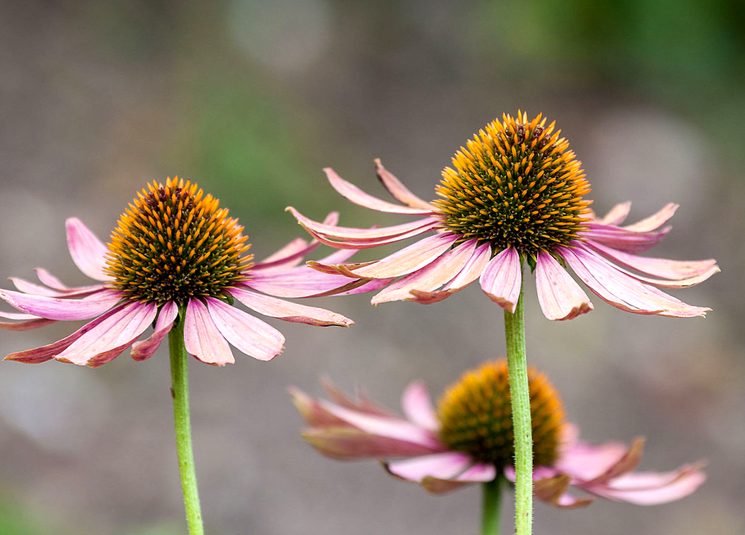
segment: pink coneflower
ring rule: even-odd
[[[382,459],[388,472],[404,480],[419,483],[430,492],[443,493],[476,483],[487,484],[501,478],[514,480],[513,457],[513,433],[507,364],[504,360],[486,363],[476,370],[470,371],[446,391],[435,409],[423,382],[412,382],[402,396],[403,418],[379,406],[364,396],[354,400],[327,384],[330,401],[312,398],[297,389],[292,391],[295,404],[309,426],[302,434],[307,441],[323,454],[336,459]],[[698,464],[683,466],[669,472],[634,472],[642,456],[644,440],[637,438],[628,446],[616,442],[592,445],[578,441],[576,427],[565,422],[562,404],[555,389],[543,374],[529,367],[530,404],[532,414],[533,452],[536,468],[533,474],[535,496],[543,501],[556,506],[569,508],[588,505],[592,497],[573,495],[573,489],[611,500],[641,505],[661,504],[682,498],[694,492],[706,479]]]
[[[377,279],[390,283],[371,300],[374,304],[402,300],[430,303],[444,299],[478,279],[484,292],[504,309],[514,314],[521,288],[523,260],[535,270],[539,302],[546,317],[553,320],[571,319],[593,309],[589,298],[567,271],[569,267],[591,291],[613,306],[632,313],[679,317],[704,316],[708,308],[689,305],[657,288],[683,288],[700,283],[719,271],[715,260],[681,261],[638,256],[661,240],[671,228],[665,225],[679,206],[670,203],[651,216],[633,224],[622,226],[631,206],[628,202],[614,207],[605,218],[595,219],[584,196],[591,190],[580,163],[565,138],[540,114],[531,120],[519,111],[516,118],[505,114],[502,120],[489,123],[455,155],[436,189],[438,199],[428,203],[412,193],[376,159],[378,178],[399,204],[388,202],[363,192],[330,169],[325,170],[332,187],[353,203],[378,211],[417,217],[413,222],[388,227],[352,228],[316,222],[289,207],[300,224],[321,242],[337,248],[362,249],[398,243],[411,237],[426,237],[378,261],[359,263],[312,263],[314,268],[359,279]]]
[[[133,358],[140,361],[151,357],[177,321],[182,321],[186,351],[204,363],[220,366],[235,362],[230,345],[259,360],[270,360],[282,352],[285,338],[276,328],[234,306],[235,300],[260,315],[320,326],[349,326],[352,320],[324,309],[291,303],[284,298],[309,297],[329,291],[366,291],[344,275],[330,278],[298,263],[319,244],[296,239],[261,262],[253,263],[244,229],[215,198],[188,181],[174,177],[161,184],[154,182],[141,191],[122,215],[108,245],[104,245],[77,217],[66,220],[67,242],[74,264],[97,284],[69,288],[43,268],[36,270],[41,285],[18,278],[11,278],[18,291],[0,290],[0,297],[21,313],[0,312],[1,328],[20,329],[37,327],[55,321],[92,320],[69,336],[51,344],[7,355],[6,359],[37,364],[51,359],[96,367],[111,361],[130,346]],[[338,251],[323,262],[341,262],[350,256],[350,251]],[[146,340],[137,340],[154,323],[154,331]]]

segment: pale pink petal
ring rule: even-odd
[[[595,223],[587,223],[587,228],[579,233],[585,239],[594,241],[613,248],[619,250],[635,253],[646,251],[658,243],[669,232],[671,227],[666,227],[660,230],[647,232],[643,232],[631,231],[621,227],[612,226]]]
[[[421,484],[427,491],[436,494],[441,494],[453,491],[466,486],[476,483],[483,483],[493,481],[496,476],[496,469],[494,465],[486,464],[474,464],[459,475],[454,478],[448,479],[443,479],[431,476],[427,476],[422,479]]]
[[[570,482],[570,478],[563,474],[536,478],[534,473],[534,482],[533,487],[534,495],[539,499],[544,502],[559,508],[576,508],[589,505],[593,500],[590,498],[576,498],[568,492]]]
[[[705,275],[711,276],[719,271],[716,260],[712,259],[693,261],[680,261],[661,258],[644,257],[616,250],[593,241],[588,241],[586,245],[617,263],[626,267],[654,277],[659,277],[672,280],[682,280]]]
[[[388,462],[385,466],[390,473],[402,479],[419,483],[426,477],[432,477],[440,479],[454,479],[465,472],[474,462],[471,457],[463,453],[455,452],[445,452],[398,461]]]
[[[426,217],[408,223],[387,227],[358,228],[329,225],[314,221],[304,216],[292,207],[287,208],[304,228],[315,236],[320,236],[332,240],[375,241],[388,238],[395,238],[417,230],[424,231],[439,223],[439,219],[435,217]]]
[[[705,482],[706,476],[697,465],[680,467],[677,471],[662,473],[632,473],[612,480],[605,485],[599,485],[589,486],[583,489],[608,499],[639,505],[658,505],[681,499],[691,494]]]
[[[244,353],[259,360],[268,361],[279,355],[283,351],[285,338],[278,330],[262,321],[240,310],[214,298],[207,298],[207,305],[209,312],[217,328],[227,340],[231,344]]]
[[[389,213],[417,215],[424,215],[429,214],[433,211],[431,207],[423,208],[415,208],[398,205],[384,201],[366,193],[354,185],[341,178],[332,168],[325,168],[324,171],[332,187],[341,195],[355,204],[377,211]]]
[[[411,273],[426,266],[435,260],[449,249],[458,238],[451,234],[437,234],[423,239],[373,263],[351,271],[356,275],[363,278],[373,278],[377,279],[401,276]]]
[[[21,331],[37,328],[54,322],[54,320],[50,320],[38,317],[30,314],[9,312],[0,311],[0,318],[8,319],[14,321],[0,321],[0,329],[8,330]]]
[[[319,297],[331,295],[348,295],[374,291],[384,286],[391,280],[383,279],[369,282],[365,279],[352,279],[347,276],[337,274],[331,275],[322,273],[309,268],[302,273],[293,273],[270,279],[255,277],[242,285],[272,296],[283,298],[296,298]]]
[[[16,309],[47,319],[58,320],[80,320],[89,319],[99,315],[112,307],[121,300],[121,295],[117,292],[109,290],[99,291],[85,298],[73,300],[69,299],[30,295],[9,290],[0,290],[0,297]]]
[[[411,207],[420,209],[433,211],[434,207],[429,203],[420,198],[403,185],[403,183],[383,166],[380,159],[375,159],[376,169],[377,176],[384,186],[394,198]]]
[[[10,277],[9,279],[19,291],[29,294],[41,296],[54,297],[66,297],[64,298],[83,297],[89,295],[104,289],[104,286],[100,284],[78,287],[73,289],[62,290],[58,290],[37,284],[18,277]]]
[[[39,280],[45,285],[51,288],[58,290],[67,290],[72,289],[66,285],[57,277],[47,270],[43,268],[35,268],[36,273]]]
[[[187,306],[184,321],[184,338],[186,351],[206,364],[221,366],[234,363],[234,358],[229,345],[224,336],[215,324],[210,310],[198,299],[191,299]]]
[[[178,314],[178,305],[173,302],[166,302],[159,311],[153,334],[147,340],[135,342],[132,346],[131,357],[137,361],[143,361],[151,357],[156,351],[165,337],[168,335]]]
[[[514,313],[520,293],[522,274],[520,256],[514,248],[509,247],[498,254],[488,263],[480,278],[480,286],[489,298],[510,313]]]
[[[104,320],[84,334],[62,352],[54,357],[58,360],[79,365],[86,365],[93,361],[99,361],[104,358],[108,361],[128,347],[148,328],[155,318],[157,311],[156,304],[132,302],[123,306]]]
[[[412,290],[413,300],[419,303],[426,304],[435,303],[447,298],[463,289],[478,278],[479,278],[491,258],[491,246],[488,244],[482,244],[477,247],[470,258],[457,275],[443,286],[441,290],[427,292],[416,290]]]
[[[620,443],[613,442],[599,445],[580,443],[564,450],[554,465],[557,470],[568,475],[575,481],[595,481],[601,479],[607,479],[608,474],[616,472],[615,468],[624,458],[629,457],[629,452],[634,451],[634,456],[638,459],[640,444],[636,442],[632,449]]]
[[[279,318],[287,321],[303,323],[319,326],[339,326],[346,327],[352,325],[353,321],[339,314],[321,308],[302,305],[263,295],[240,288],[233,288],[228,292],[246,306],[259,313],[267,316]]]
[[[409,420],[423,428],[436,432],[439,428],[439,422],[428,391],[424,383],[420,381],[416,381],[409,384],[405,390],[402,397],[402,406],[404,413]]]
[[[447,251],[428,265],[395,282],[372,298],[372,304],[377,304],[400,300],[416,300],[415,292],[431,292],[439,288],[459,273],[470,259],[476,247],[476,240],[470,240]]]
[[[574,318],[592,310],[593,306],[586,294],[557,261],[548,253],[540,252],[537,257],[535,273],[538,297],[541,308],[545,316],[551,320],[565,320]]]
[[[75,332],[60,340],[43,346],[17,352],[7,355],[4,360],[12,360],[27,363],[38,363],[48,361],[70,346],[72,343],[107,319],[113,314],[121,310],[121,306],[105,313],[83,326]]]
[[[324,389],[331,400],[337,405],[365,413],[381,416],[392,417],[396,417],[395,414],[369,399],[364,393],[358,389],[356,393],[356,398],[351,398],[333,385],[329,379],[322,379],[322,384]]]
[[[350,409],[322,400],[318,403],[329,413],[350,425],[367,433],[414,443],[437,450],[443,447],[431,431],[420,427],[400,418],[379,416]]]
[[[111,277],[105,273],[107,248],[79,218],[70,218],[66,220],[67,241],[69,250],[74,263],[84,274],[96,280],[103,281],[111,280]]]
[[[328,427],[326,428],[310,428],[302,432],[302,437],[324,455],[341,460],[393,457],[405,457],[432,453],[434,449],[420,444],[378,435],[370,434],[354,428],[346,427]]]
[[[635,279],[620,271],[606,260],[585,249],[560,248],[558,252],[567,262],[582,281],[598,296],[613,306],[629,312],[641,314],[652,314],[671,317],[686,317],[703,316],[711,309],[688,305],[679,300]]]
[[[669,203],[656,213],[631,225],[623,226],[627,230],[637,232],[650,232],[656,230],[672,218],[679,207],[679,205],[674,203]]]
[[[598,219],[598,222],[608,225],[621,225],[629,215],[631,207],[631,202],[627,201],[616,205],[602,218]]]

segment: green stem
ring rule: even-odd
[[[179,469],[187,523],[189,535],[203,535],[204,533],[195,469],[192,446],[189,406],[188,367],[188,357],[184,346],[183,319],[178,319],[169,334],[169,341],[170,357],[174,422]]]
[[[481,535],[499,535],[500,531],[500,524],[501,502],[502,491],[501,487],[502,480],[502,476],[498,475],[493,481],[482,484],[482,512]]]
[[[505,311],[505,324],[506,344],[513,419],[515,455],[515,531],[516,535],[530,535],[532,531],[532,499],[533,489],[532,470],[533,466],[532,449],[532,433],[525,336],[523,293],[522,287],[514,314]]]

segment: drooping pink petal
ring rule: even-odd
[[[294,405],[308,426],[312,428],[343,427],[352,427],[343,420],[330,413],[323,407],[321,403],[296,387],[290,387],[289,390]]]
[[[604,217],[598,219],[599,222],[606,225],[613,225],[617,226],[623,223],[629,215],[631,207],[631,202],[628,201],[614,205],[611,209]]]
[[[592,310],[593,306],[586,294],[557,261],[548,253],[540,252],[537,257],[535,273],[538,298],[543,313],[549,320],[565,320],[574,318]]]
[[[439,288],[459,273],[470,259],[476,247],[476,240],[470,240],[447,251],[428,265],[412,273],[393,283],[372,298],[371,302],[375,305],[386,302],[401,300],[417,300],[416,296],[411,294],[415,291],[420,292],[431,292]]]
[[[378,279],[396,277],[406,275],[426,266],[435,260],[449,249],[457,239],[456,235],[444,233],[425,238],[394,253],[378,261],[351,271],[356,275],[363,278],[373,278]]]
[[[120,293],[110,290],[102,290],[82,299],[70,299],[31,295],[9,290],[0,290],[0,297],[12,306],[17,309],[42,318],[54,320],[83,320],[92,318],[113,307],[121,298]]]
[[[57,277],[47,270],[43,268],[35,268],[36,273],[38,278],[42,284],[54,289],[59,290],[69,290],[70,288],[66,285]]]
[[[63,351],[54,357],[58,360],[79,365],[87,365],[92,361],[99,364],[104,357],[106,362],[119,354],[133,343],[152,323],[157,313],[157,305],[150,303],[131,302],[124,305],[97,325],[81,336]]]
[[[259,360],[268,361],[279,355],[283,351],[285,338],[278,330],[264,322],[240,310],[214,298],[207,298],[207,307],[216,327],[230,343],[242,352]]]
[[[73,298],[76,297],[85,297],[105,288],[100,284],[78,287],[74,289],[58,290],[37,284],[18,277],[9,277],[11,281],[16,288],[23,293],[40,296]]]
[[[509,247],[498,254],[488,263],[480,278],[480,286],[489,298],[510,313],[514,313],[520,293],[522,279],[520,258],[518,253],[514,248]]]
[[[395,176],[386,169],[382,164],[380,159],[375,159],[376,171],[378,177],[381,182],[394,198],[411,207],[420,209],[433,211],[434,207],[429,203],[425,201],[413,193]]]
[[[184,321],[184,338],[186,351],[206,364],[221,366],[234,363],[234,358],[229,345],[224,336],[215,324],[211,313],[199,299],[190,299],[187,305]]]
[[[652,314],[671,317],[686,317],[703,316],[711,309],[688,305],[679,300],[633,278],[617,269],[606,260],[583,249],[560,248],[558,252],[567,262],[582,281],[598,296],[610,304],[628,312],[643,314]]]
[[[303,323],[319,326],[338,326],[347,327],[353,324],[352,320],[341,315],[325,309],[298,304],[260,294],[240,288],[233,288],[228,292],[246,306],[259,313],[267,316],[279,318],[287,321]]]
[[[668,203],[656,213],[633,224],[624,226],[625,230],[636,232],[651,232],[656,230],[671,219],[679,207],[679,205],[674,203]]]
[[[437,450],[443,447],[431,431],[420,427],[400,418],[379,416],[348,409],[323,400],[319,402],[326,411],[350,425],[360,430],[370,434],[409,442]]]
[[[75,332],[60,340],[46,345],[9,354],[4,359],[27,363],[38,363],[45,362],[53,358],[71,345],[75,341],[115,313],[122,309],[121,306],[110,310],[83,326]]]
[[[413,300],[419,303],[426,304],[435,303],[447,298],[463,289],[478,278],[479,278],[491,258],[491,246],[488,244],[482,244],[477,247],[470,258],[456,276],[448,282],[439,290],[428,292],[417,290],[412,290]]]
[[[67,241],[69,250],[74,263],[84,274],[96,280],[103,281],[108,281],[112,278],[105,273],[106,257],[107,250],[105,246],[85,224],[77,218],[70,218],[66,220]]]
[[[593,501],[591,498],[576,498],[568,492],[570,481],[570,477],[562,474],[545,477],[539,477],[534,480],[533,487],[534,494],[538,499],[556,507],[563,508],[575,508],[587,506]]]
[[[0,318],[8,319],[14,321],[0,321],[0,329],[8,330],[21,331],[37,328],[54,322],[54,320],[50,320],[38,317],[30,314],[7,312],[0,311]]]
[[[681,280],[693,277],[708,275],[710,276],[719,271],[716,260],[710,259],[695,261],[682,261],[660,258],[644,257],[616,250],[593,241],[587,241],[586,245],[609,259],[621,265],[648,275],[673,280]]]
[[[409,384],[404,391],[402,398],[402,406],[405,416],[414,423],[424,428],[434,432],[439,428],[439,424],[432,400],[425,384],[420,381],[416,381]]]
[[[616,249],[632,253],[644,252],[657,244],[669,232],[671,227],[666,227],[660,230],[646,232],[630,231],[625,228],[589,222],[585,230],[581,230],[580,234],[584,239],[591,240]]]
[[[432,476],[427,476],[422,479],[421,484],[424,489],[434,494],[441,494],[453,491],[468,485],[476,483],[485,483],[493,480],[496,476],[496,470],[494,466],[489,464],[474,464],[454,478],[448,479],[443,479]]]
[[[136,342],[132,345],[131,357],[137,361],[143,361],[151,357],[157,350],[163,340],[169,333],[178,314],[178,305],[174,302],[168,302],[161,307],[158,315],[153,334],[145,340]]]
[[[611,473],[621,460],[628,456],[630,449],[622,443],[612,442],[599,445],[594,445],[583,443],[579,443],[563,451],[554,466],[557,470],[570,476],[573,481],[589,481],[607,478],[607,474]],[[637,444],[635,456],[639,453]]]
[[[397,417],[395,414],[369,399],[367,395],[362,391],[357,390],[356,398],[352,398],[333,385],[329,379],[322,379],[322,385],[331,401],[337,405],[364,413],[380,416],[389,417]]]
[[[363,191],[356,186],[343,179],[331,168],[325,168],[324,171],[332,187],[341,195],[355,204],[374,210],[382,212],[399,214],[420,215],[432,214],[432,207],[422,208],[415,208],[393,204],[375,197]]]
[[[662,473],[655,473],[643,472],[627,474],[610,481],[606,484],[589,486],[583,489],[608,499],[639,505],[658,505],[681,499],[691,494],[705,482],[706,477],[698,465],[687,465],[672,472]]]
[[[271,279],[257,276],[242,285],[269,295],[282,298],[296,298],[319,297],[330,295],[348,295],[370,291],[374,291],[384,286],[390,281],[386,279],[367,282],[367,279],[352,279],[347,276],[338,274],[328,275],[310,268],[296,268],[304,271],[273,276]]]
[[[426,477],[432,477],[445,480],[454,479],[465,472],[474,462],[467,454],[456,452],[446,452],[386,463],[385,467],[390,473],[402,479],[419,483]]]
[[[366,433],[357,429],[348,427],[330,427],[326,428],[313,428],[302,431],[303,438],[323,454],[332,458],[342,460],[363,459],[419,455],[432,453],[432,449],[423,445],[393,438]]]
[[[332,240],[347,241],[376,241],[389,238],[396,238],[418,230],[425,231],[439,223],[439,219],[435,217],[424,217],[408,223],[387,227],[358,228],[329,225],[314,221],[304,216],[292,207],[286,209],[291,212],[301,225],[313,235]]]

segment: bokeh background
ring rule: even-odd
[[[718,258],[724,272],[681,297],[716,309],[707,319],[677,320],[631,316],[596,302],[596,312],[565,324],[542,318],[532,286],[526,294],[530,361],[548,373],[563,394],[568,414],[592,441],[649,437],[643,468],[670,469],[686,461],[708,458],[709,481],[692,498],[652,509],[598,501],[588,509],[568,512],[537,505],[536,533],[629,533],[730,535],[745,533],[745,386],[743,285],[745,66],[745,5],[739,0],[517,1],[444,1],[238,0],[211,1],[2,2],[0,11],[0,274],[33,277],[32,267],[45,266],[71,283],[84,283],[65,251],[63,219],[76,214],[105,238],[125,205],[146,180],[177,174],[193,178],[222,199],[249,230],[257,255],[268,253],[301,232],[283,207],[294,204],[316,219],[337,208],[348,225],[389,223],[336,197],[320,171],[327,164],[366,190],[380,194],[371,161],[376,156],[426,199],[453,152],[480,126],[503,112],[542,111],[558,121],[588,171],[598,212],[628,198],[634,201],[633,216],[643,217],[670,200],[681,203],[672,234],[654,253],[677,258]],[[210,534],[292,534],[475,533],[479,503],[477,487],[440,498],[388,477],[374,462],[340,463],[321,458],[299,438],[300,421],[287,396],[288,384],[319,394],[318,378],[325,374],[348,390],[359,384],[393,408],[405,383],[423,377],[437,394],[464,370],[504,351],[501,312],[474,287],[431,308],[407,303],[371,307],[365,297],[318,301],[357,320],[348,331],[281,324],[288,340],[285,355],[267,365],[245,357],[226,370],[192,365],[193,426],[204,513]],[[0,371],[0,534],[171,535],[184,532],[170,415],[168,363],[163,352],[146,363],[135,364],[125,355],[97,371],[52,362],[35,367],[6,362]],[[2,354],[61,338],[71,324],[0,336]]]

